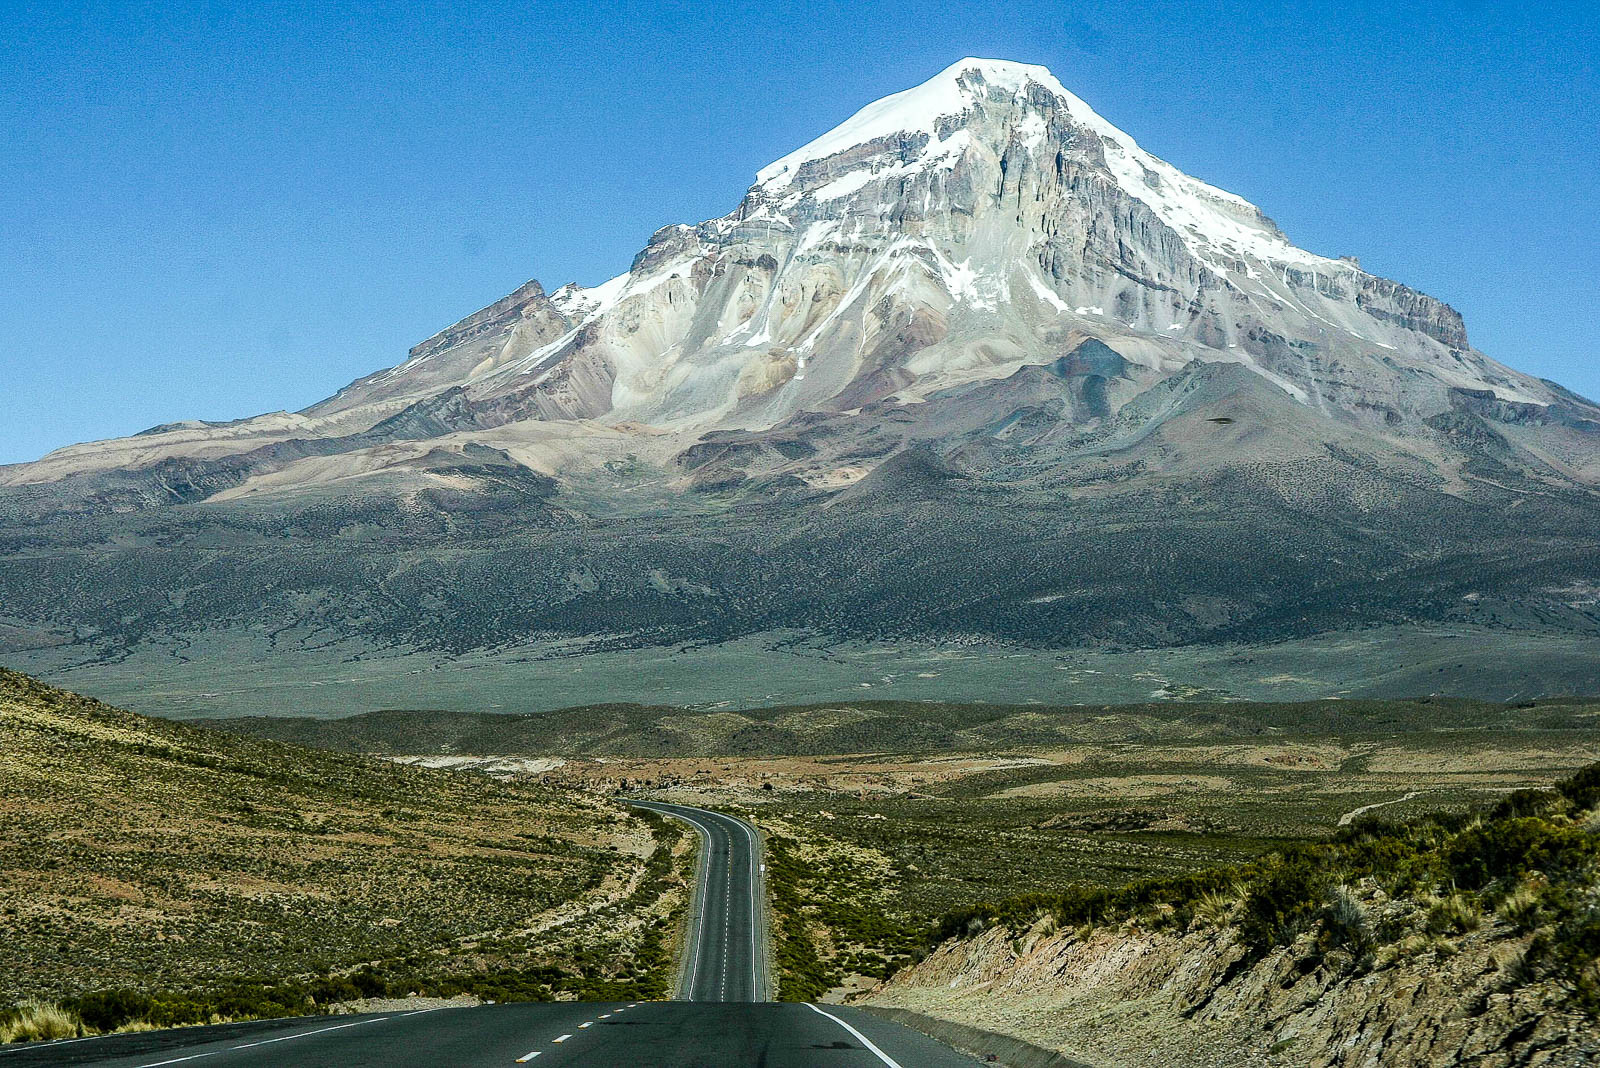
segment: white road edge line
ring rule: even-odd
[[[106,1035],[94,1035],[77,1038],[56,1040],[45,1042],[32,1042],[19,1044],[12,1048],[0,1049],[0,1056],[31,1051],[84,1042],[94,1041],[112,1036]]]
[[[678,819],[690,825],[702,840],[702,846],[697,875],[698,890],[695,898],[700,914],[691,934],[699,934],[703,926],[706,898],[709,891],[709,875],[713,833],[708,825],[682,812],[654,810],[659,814]],[[695,936],[691,941],[688,973],[683,990],[679,991],[678,1000],[692,1001],[700,968],[701,940]]]
[[[383,1022],[395,1018],[390,1016],[385,1016],[372,1019],[358,1021],[250,1043],[235,1045],[222,1050],[217,1050],[143,1064],[139,1068],[157,1068],[161,1066],[201,1059],[233,1051],[288,1041],[328,1032],[379,1022]]]
[[[885,1053],[861,1032],[842,1019],[821,1009],[817,1005],[807,1003],[807,1007],[819,1014],[824,1016],[838,1024],[857,1039],[885,1065],[889,1068],[903,1068],[898,1062]]]

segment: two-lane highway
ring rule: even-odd
[[[520,1003],[411,1013],[269,1021],[112,1036],[31,1047],[0,1046],[0,1068],[45,1065],[94,1065],[103,1068],[279,1068],[298,1065],[307,1068],[514,1068],[519,1064],[545,1068],[970,1068],[974,1062],[927,1037],[871,1015],[841,1007],[787,1003]]]
[[[677,999],[698,1002],[765,1002],[771,995],[766,957],[764,869],[757,831],[748,823],[711,810],[647,801],[634,801],[635,805],[687,822],[700,835],[701,847],[690,939],[685,951]]]
[[[46,1065],[97,1065],[112,1068],[265,1068],[288,1065],[312,1068],[509,1068],[518,1064],[549,1068],[967,1068],[976,1062],[921,1034],[866,1013],[839,1006],[771,1002],[760,841],[750,824],[709,810],[652,802],[633,802],[690,824],[702,840],[689,934],[676,1001],[631,1003],[524,1003],[351,1016],[275,1020],[122,1035],[27,1046],[0,1046],[0,1068]]]

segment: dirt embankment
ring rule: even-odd
[[[1527,1065],[1548,1068],[1600,1064],[1600,1032],[1593,1021],[1565,1009],[1561,992],[1549,983],[1510,988],[1505,977],[1522,953],[1524,939],[1493,924],[1451,944],[1380,955],[1376,962],[1356,968],[1345,954],[1319,955],[1309,938],[1252,959],[1226,928],[1196,927],[1184,933],[1144,931],[1134,927],[1056,932],[1044,920],[1022,936],[997,928],[947,944],[871,993],[864,1003],[900,1008],[1023,1039],[1101,1068],[1169,1068],[1174,1065],[1429,1068],[1456,1065],[1502,1068]]]

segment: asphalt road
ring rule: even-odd
[[[701,1002],[765,1002],[771,996],[767,969],[763,871],[758,834],[748,823],[711,810],[655,802],[635,801],[635,805],[674,817],[692,825],[702,840],[690,940],[685,953],[678,989],[678,1000]]]
[[[686,821],[701,835],[702,845],[690,940],[676,1001],[633,1003],[522,1003],[351,1016],[285,1019],[120,1035],[36,1045],[0,1047],[0,1068],[46,1065],[90,1065],[141,1068],[191,1064],[199,1068],[293,1066],[312,1068],[468,1068],[525,1064],[615,1068],[969,1068],[975,1061],[917,1032],[849,1007],[770,1002],[760,841],[748,824],[712,811],[649,802],[635,802]]]

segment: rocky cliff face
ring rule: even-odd
[[[1166,1068],[1171,1065],[1426,1068],[1591,1065],[1600,1055],[1592,1019],[1572,1011],[1554,983],[1511,987],[1506,977],[1528,939],[1491,927],[1451,945],[1438,940],[1409,954],[1395,954],[1371,968],[1353,968],[1348,956],[1316,953],[1309,939],[1252,959],[1229,933],[1201,926],[1186,933],[1153,932],[1132,927],[1088,933],[1054,932],[1044,923],[1019,936],[999,929],[946,945],[869,996],[868,1003],[896,1007],[1011,1035],[1104,1068]]]

